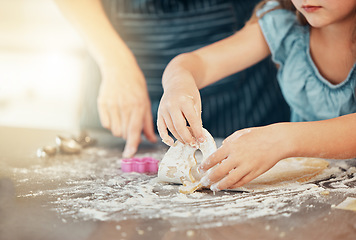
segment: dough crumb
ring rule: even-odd
[[[331,193],[327,190],[323,190],[325,191],[322,191],[321,190],[320,195],[326,196],[330,194]]]
[[[332,205],[333,209],[334,208],[346,210],[356,211],[356,198],[351,197],[347,197],[344,201],[337,205],[338,206]]]
[[[187,236],[189,237],[193,237],[195,234],[196,233],[192,230],[188,230],[186,233]]]

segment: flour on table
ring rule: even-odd
[[[347,196],[355,196],[356,172],[354,168],[342,169],[335,162],[319,176],[317,184],[310,183],[306,184],[295,183],[282,188],[277,189],[252,192],[228,192],[224,191],[214,194],[210,191],[202,191],[187,195],[178,192],[178,186],[162,184],[156,181],[156,175],[148,175],[133,173],[122,173],[120,169],[120,160],[116,157],[118,153],[96,154],[106,151],[102,148],[90,148],[84,150],[80,156],[57,157],[26,169],[20,168],[9,168],[13,175],[18,189],[18,198],[45,198],[50,200],[47,204],[63,218],[77,220],[118,221],[129,219],[164,219],[170,222],[177,228],[183,229],[188,227],[203,228],[227,225],[261,217],[273,219],[291,215],[299,211],[305,204],[320,203],[330,205],[328,198],[319,194],[326,189],[331,193],[341,191]],[[161,160],[166,150],[162,149],[150,154],[141,155],[137,157],[150,156]]]

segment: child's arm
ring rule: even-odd
[[[205,171],[221,162],[203,181],[205,185],[209,185],[213,183],[212,190],[217,190],[240,187],[257,177],[269,169],[280,160],[289,157],[317,157],[331,159],[347,159],[356,157],[356,113],[347,115],[328,120],[311,122],[285,123],[280,123],[258,128],[245,129],[234,133],[226,139],[221,147],[199,167]]]
[[[158,118],[158,129],[163,141],[171,145],[174,141],[168,136],[167,127],[177,139],[185,143],[194,144],[196,139],[202,138],[202,128],[200,112],[201,111],[200,98],[198,90],[223,78],[253,65],[268,56],[270,52],[258,23],[254,22],[246,25],[243,29],[231,36],[225,39],[190,53],[181,54],[172,60],[168,65],[163,75],[163,82],[164,93],[159,107]],[[186,126],[186,119],[192,128],[194,138]]]
[[[356,113],[355,113],[327,120],[321,121],[310,122],[290,123],[289,129],[294,136],[293,139],[293,148],[292,156],[309,157],[317,157],[331,159],[347,159],[356,157]]]

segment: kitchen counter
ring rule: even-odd
[[[289,188],[250,193],[244,192],[222,191],[215,194],[206,190],[189,195],[184,195],[178,192],[178,186],[158,183],[155,175],[132,173],[123,173],[120,168],[121,155],[124,144],[120,139],[113,138],[108,132],[90,131],[90,135],[98,139],[98,144],[84,149],[80,154],[58,154],[52,157],[40,158],[36,157],[36,151],[40,146],[55,145],[55,138],[58,134],[69,137],[77,132],[64,132],[47,130],[0,127],[0,240],[35,239],[74,239],[78,240],[105,239],[290,239],[356,239],[356,212],[333,208],[348,197],[356,197],[356,173],[351,171],[356,165],[355,160],[341,161],[330,161],[329,174],[313,183],[299,184]],[[138,156],[150,156],[160,160],[167,149],[163,143],[153,144],[144,142],[140,147]]]

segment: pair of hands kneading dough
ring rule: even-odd
[[[198,168],[198,164],[197,160],[195,156],[195,153],[199,148],[202,153],[204,162],[212,153],[214,153],[217,149],[214,139],[206,129],[203,129],[203,133],[205,140],[203,143],[199,143],[198,149],[187,144],[177,141],[169,148],[167,152],[164,156],[160,164],[158,172],[158,179],[163,182],[175,183],[184,185],[180,188],[180,192],[185,193],[192,193],[197,190],[203,187],[200,181],[202,177],[206,175],[210,170],[203,174],[199,172]]]
[[[203,181],[204,181],[203,177],[208,175],[215,166],[211,168],[205,173],[200,173],[198,169],[199,164],[204,161],[213,153],[217,150],[216,144],[214,139],[206,129],[203,129],[203,133],[206,140],[197,147],[198,148],[177,141],[170,147],[164,156],[160,164],[158,172],[158,181],[171,183],[184,184],[180,187],[179,192],[187,194],[192,193],[197,190],[203,188]],[[283,186],[289,183],[304,182],[310,180],[319,174],[330,165],[328,162],[322,159],[314,158],[288,158],[280,161],[269,170],[242,187],[231,190],[246,191],[262,190],[268,188],[275,188]],[[195,156],[195,153],[198,149],[202,152],[203,158],[201,162],[198,162]]]

